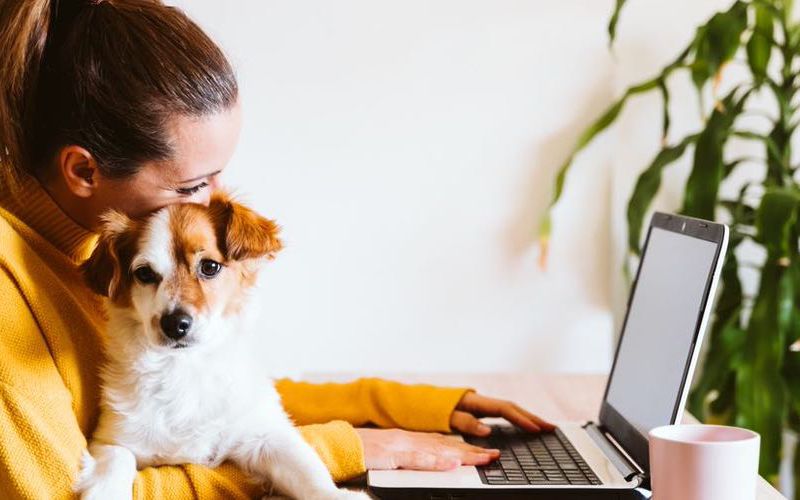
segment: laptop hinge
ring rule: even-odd
[[[630,481],[636,477],[644,480],[646,475],[644,471],[628,454],[611,435],[606,432],[599,426],[593,422],[589,422],[582,427],[617,469],[626,481]]]

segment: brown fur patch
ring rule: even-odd
[[[167,284],[167,290],[180,304],[189,306],[196,311],[205,310],[209,304],[210,297],[207,288],[213,288],[211,281],[200,277],[198,271],[202,259],[209,259],[222,263],[223,257],[220,251],[215,230],[206,207],[192,204],[183,204],[170,207],[170,228],[173,238],[173,246],[172,251],[176,265],[176,271]]]
[[[217,192],[212,196],[209,207],[209,211],[214,222],[219,240],[225,243],[220,247],[228,260],[243,260],[251,258],[267,257],[271,259],[283,246],[278,236],[280,228],[273,220],[266,219],[247,207],[234,201],[225,193]]]
[[[131,262],[136,254],[142,229],[141,221],[134,220],[116,211],[110,211],[104,214],[97,246],[90,257],[80,265],[80,269],[88,286],[97,294],[108,297],[115,303],[124,306],[130,306],[130,286],[133,278],[128,271]]]

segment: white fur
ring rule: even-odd
[[[149,220],[140,245],[141,250],[139,254],[132,262],[132,270],[142,264],[148,264],[157,272],[162,275],[167,275],[171,273],[175,266],[173,254],[172,241],[173,237],[170,231],[170,220],[168,211],[163,210],[154,214]]]
[[[195,341],[187,348],[175,349],[164,345],[148,319],[168,301],[161,290],[147,292],[142,286],[132,289],[133,308],[119,308],[109,303],[108,364],[102,369],[103,397],[99,421],[74,488],[82,499],[113,499],[130,498],[137,468],[169,464],[201,464],[213,467],[225,460],[232,460],[259,482],[268,482],[278,493],[301,499],[369,499],[366,494],[337,489],[323,463],[310,445],[306,443],[283,410],[278,393],[259,362],[252,355],[252,342],[242,331],[245,315],[235,318],[223,317],[221,311],[212,311],[198,321]],[[140,258],[162,274],[175,264],[161,260],[170,254],[170,240],[163,233],[169,226],[163,218],[153,220]]]

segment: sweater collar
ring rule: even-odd
[[[5,209],[77,264],[87,259],[96,245],[97,234],[82,227],[65,213],[56,203],[36,178],[30,175],[22,174],[16,186],[11,190],[4,188],[0,188],[0,207]]]

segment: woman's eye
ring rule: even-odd
[[[207,182],[203,182],[197,185],[187,188],[177,188],[175,191],[179,194],[186,196],[190,196],[198,192],[202,189],[209,186]]]
[[[160,280],[160,276],[148,266],[140,266],[134,270],[134,276],[140,283],[145,284],[152,284],[156,283]]]
[[[208,259],[204,259],[200,261],[199,271],[202,277],[207,278],[212,278],[218,274],[222,270],[222,265],[215,261]]]

